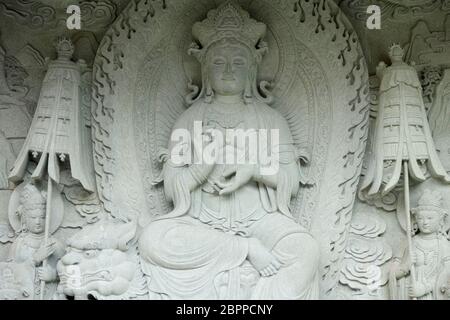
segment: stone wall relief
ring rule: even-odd
[[[424,28],[415,28],[420,24],[426,24],[430,30],[442,30],[443,25],[449,25],[446,21],[446,17],[450,12],[450,6],[448,1],[440,0],[407,1],[371,0],[342,0],[336,1],[341,9],[343,10],[355,27],[360,37],[368,65],[370,74],[375,74],[378,62],[383,59],[387,61],[388,57],[384,48],[395,42],[405,44],[411,41],[411,30],[424,30]],[[381,11],[381,30],[370,30],[366,28],[366,21],[370,15],[366,11],[369,5],[376,5],[380,7]],[[424,41],[419,38],[415,39],[418,43]],[[411,62],[408,58],[406,62]]]
[[[98,9],[105,13],[97,22],[85,20],[90,31],[75,33],[71,38],[76,47],[75,56],[86,61],[80,61],[82,86],[81,111],[85,128],[94,132],[94,156],[100,196],[86,190],[67,168],[61,167],[59,183],[54,186],[63,205],[62,219],[54,235],[67,251],[57,266],[50,262],[51,284],[44,287],[56,298],[63,299],[73,295],[76,299],[139,299],[156,298],[148,293],[154,271],[147,266],[149,258],[140,260],[138,241],[141,229],[157,216],[172,211],[171,203],[165,200],[161,186],[152,186],[163,165],[157,162],[159,147],[167,144],[166,140],[152,144],[151,129],[135,132],[131,128],[140,122],[126,115],[127,91],[145,108],[151,105],[160,108],[179,106],[156,121],[168,121],[169,125],[154,126],[159,130],[170,130],[173,123],[185,109],[184,98],[189,92],[186,85],[190,71],[197,70],[183,55],[187,48],[185,39],[174,45],[164,41],[181,29],[160,34],[160,38],[141,32],[146,28],[169,30],[164,28],[174,4],[167,1],[133,1],[119,16],[123,3],[108,1],[83,2],[85,12],[94,17]],[[300,150],[309,144],[318,145],[316,149],[308,150],[309,162],[302,162],[306,183],[292,203],[298,222],[316,234],[325,234],[326,239],[318,239],[325,257],[321,271],[321,297],[342,296],[359,299],[385,299],[410,294],[400,288],[406,277],[388,282],[388,276],[402,262],[402,252],[397,251],[398,243],[408,244],[400,228],[407,229],[402,189],[396,188],[387,193],[370,196],[361,191],[355,206],[353,201],[359,176],[358,164],[363,156],[369,110],[364,105],[367,89],[363,74],[367,72],[350,30],[348,36],[337,36],[337,46],[342,45],[339,58],[329,69],[337,68],[349,79],[338,91],[345,91],[349,82],[357,93],[349,99],[350,93],[339,107],[350,105],[354,116],[347,124],[352,146],[341,155],[336,152],[335,164],[348,170],[332,178],[342,182],[337,189],[325,190],[321,183],[321,175],[327,175],[318,163],[323,163],[326,146],[317,139],[319,135],[330,136],[326,120],[294,134],[302,137],[295,146]],[[323,32],[332,37],[334,25],[322,22],[329,17],[345,25],[332,5],[328,6],[319,1],[312,3],[293,1],[289,5],[264,3],[257,9],[247,1],[241,1],[253,18],[269,25],[268,39],[269,52],[264,61],[275,61],[281,55],[279,71],[274,72],[267,62],[261,66],[261,79],[272,83],[270,88],[275,97],[274,107],[286,117],[291,126],[303,127],[308,123],[314,123],[314,106],[328,104],[329,87],[319,85],[321,76],[314,57],[303,44],[315,40],[314,35],[307,41],[298,34],[295,46],[290,47],[285,39],[280,42],[278,18],[297,20],[296,26],[314,25],[319,35]],[[431,33],[425,23],[418,23],[406,48],[408,62],[414,61],[421,77],[424,104],[437,153],[445,170],[449,172],[450,147],[448,141],[449,127],[444,120],[448,118],[449,66],[447,44],[449,31]],[[29,122],[34,115],[44,73],[40,71],[33,74],[29,66],[45,67],[43,56],[32,44],[27,44],[14,59],[7,56],[3,61],[8,87],[0,93],[22,109]],[[39,272],[14,261],[0,263],[6,285],[0,291],[2,298],[32,298],[36,295],[32,274]],[[20,1],[16,4],[0,4],[0,11],[21,21],[25,28],[33,20],[37,29],[52,28],[63,21],[46,6],[36,11],[27,5],[29,1]],[[446,12],[450,6],[443,0],[439,8],[425,0],[421,3],[384,1],[383,16],[405,19],[419,8],[430,11],[441,9]],[[448,186],[427,176],[425,182],[411,186],[411,205],[416,206],[427,188],[437,198],[436,191],[443,195],[444,202],[435,206],[448,211]],[[444,249],[439,249],[435,255],[444,257],[433,261],[433,265],[443,264],[438,277],[432,279],[436,289],[421,296],[442,299],[448,297],[448,278]],[[0,245],[14,252],[21,241],[35,236],[17,235],[11,222],[0,221]],[[0,146],[12,152],[0,155],[0,190],[2,186],[2,163],[10,168],[23,143],[11,142],[11,134],[0,132]],[[192,7],[185,7],[184,3],[177,9],[186,8],[189,24],[202,20],[215,4],[199,1]],[[245,295],[250,295],[261,276],[254,273],[250,264],[243,264],[241,284]],[[94,68],[94,85],[93,120],[90,109],[91,66],[102,32],[113,20],[112,16],[119,18],[102,41]],[[176,94],[160,90],[158,96],[150,96],[142,83],[158,88],[174,75],[183,75],[183,80],[176,84]],[[309,63],[295,68],[297,74],[312,74],[312,78],[291,80],[282,72],[295,64],[285,58],[297,55]],[[373,135],[378,109],[379,80],[370,79],[373,99],[370,112]],[[166,66],[165,55],[180,63],[158,79],[148,78],[136,69],[159,75],[161,66]],[[330,202],[317,209],[317,195],[322,193],[328,196],[343,194],[345,199],[337,205]],[[126,146],[126,140],[118,144],[112,143],[109,136],[114,132],[136,137],[137,146]],[[16,188],[17,192],[31,183],[36,167],[32,163],[26,170],[23,184]],[[301,107],[296,108],[297,97],[285,88],[295,85],[305,97]],[[367,175],[373,139],[369,138],[363,177]],[[131,107],[142,121],[153,118],[135,105]],[[121,81],[120,76],[130,77],[139,74],[139,86]],[[331,230],[324,230],[313,220],[317,211],[321,220],[332,226]],[[3,179],[4,198],[9,198],[14,185]],[[226,291],[233,275],[228,274],[220,279],[221,288]],[[418,283],[428,276],[417,262],[416,271]],[[145,57],[129,59],[131,50],[140,50]],[[303,123],[291,117],[295,112],[308,109],[308,113],[302,111]],[[200,74],[194,74],[191,85],[201,87]],[[419,229],[412,238],[414,245],[424,232]],[[122,157],[116,154],[125,146],[128,153]],[[278,16],[269,16],[265,10],[274,10]],[[273,43],[282,43],[282,49],[273,48]],[[136,154],[140,159],[139,169],[135,167]],[[0,114],[4,109],[9,103],[0,104]],[[138,45],[139,41],[148,46],[144,50]],[[132,39],[130,49],[123,44]],[[151,163],[142,163],[142,159],[151,159]],[[312,94],[311,87],[321,88]],[[355,1],[348,5],[366,4]],[[121,163],[120,169],[115,168],[115,163]],[[131,60],[141,61],[136,66]],[[328,60],[335,61],[331,53]],[[194,90],[193,97],[201,93]],[[388,292],[389,287],[398,289]],[[416,216],[412,216],[413,227]],[[58,278],[58,289],[54,277]]]
[[[383,0],[379,1],[369,0],[337,0],[338,5],[343,9],[346,14],[355,19],[364,22],[367,20],[367,13],[366,11],[368,6],[374,4],[381,7],[382,20],[384,23],[397,22],[408,22],[426,15],[437,11],[450,12],[450,2],[447,0],[440,1],[430,0],[409,0],[405,1],[401,0]]]
[[[43,56],[55,56],[51,47],[43,47],[42,43],[54,41],[56,35],[65,33],[66,6],[61,0],[54,4],[43,4],[39,1],[9,1],[0,3],[0,13],[6,25],[2,25],[3,38],[0,42],[0,128],[5,131],[0,133],[0,190],[0,202],[0,261],[2,261],[2,283],[0,291],[3,299],[51,299],[56,285],[54,281],[56,263],[53,257],[45,258],[47,266],[52,266],[51,284],[45,284],[45,297],[39,295],[40,286],[39,275],[35,275],[37,268],[23,267],[21,262],[5,261],[22,237],[28,238],[15,231],[8,216],[8,203],[13,203],[9,199],[17,198],[16,193],[26,185],[38,185],[39,190],[47,190],[41,183],[36,181],[36,173],[40,170],[33,161],[29,162],[21,172],[18,182],[23,181],[18,187],[7,179],[27,136],[35,111],[39,112],[38,100],[40,96],[51,96],[52,85],[56,87],[56,83],[48,85],[51,71],[59,63]],[[79,118],[82,122],[80,129],[83,137],[90,138],[90,108],[92,65],[98,43],[97,37],[101,37],[106,29],[126,4],[122,1],[81,1],[84,27],[83,31],[70,33],[70,37],[75,45],[74,55],[80,68],[79,84],[80,90],[80,115],[71,119]],[[82,178],[84,185],[74,178],[71,169],[64,165],[60,167],[59,182],[54,184],[52,188],[60,200],[58,207],[51,212],[52,220],[62,216],[59,227],[54,233],[59,242],[63,243],[83,227],[98,222],[103,216],[97,194],[84,189],[89,184],[88,179],[94,179],[93,171],[89,173],[89,178]],[[70,154],[70,160],[86,153],[89,157],[82,161],[83,169],[89,168],[89,159],[92,152],[91,145],[80,141],[72,145],[81,147],[80,152]],[[62,124],[67,122],[73,115],[61,115]],[[31,136],[37,137],[36,126],[29,131]],[[13,26],[21,34],[19,38],[17,32],[7,32]],[[53,242],[52,237],[48,237],[46,241],[48,246]],[[25,147],[37,147],[35,143],[28,143]],[[7,44],[15,49],[3,48],[2,44]],[[72,97],[64,96],[65,101],[75,100]],[[40,178],[47,181],[47,175],[43,174]],[[33,37],[35,31],[40,37]],[[72,138],[78,135],[72,132]],[[64,158],[60,155],[58,162]],[[92,184],[88,189],[94,190]],[[47,79],[43,78],[47,72]]]
[[[24,139],[31,120],[30,109],[26,99],[29,90],[25,83],[28,73],[17,58],[10,56],[0,44],[0,126],[3,135],[11,145],[13,154],[17,153],[20,148],[20,144]],[[9,157],[8,153],[5,153],[4,157]],[[12,164],[10,161],[8,171]]]
[[[355,212],[352,220],[344,262],[340,278],[340,283],[353,290],[342,290],[341,294],[351,299],[385,299],[388,297],[387,290],[388,275],[390,266],[389,262],[392,257],[392,249],[385,236],[387,226],[385,221],[380,215],[375,208],[360,203],[355,206]]]
[[[58,58],[49,62],[30,129],[21,150],[8,175],[8,180],[17,185],[9,201],[9,225],[16,231],[16,236],[7,228],[2,226],[2,243],[10,243],[6,262],[2,264],[2,271],[7,276],[1,292],[5,299],[51,299],[57,297],[57,279],[56,264],[65,252],[65,241],[82,227],[96,222],[102,218],[99,201],[95,191],[92,166],[90,138],[90,117],[88,111],[90,104],[91,72],[82,59],[77,63],[70,60],[75,49],[68,38],[59,38],[56,43]],[[26,292],[16,291],[19,284]]]
[[[28,212],[23,210],[19,212],[21,193],[25,189],[31,189],[31,193],[39,191],[44,201],[46,196],[45,186],[32,180],[31,176],[36,166],[31,163],[22,183],[15,188],[10,200],[8,220],[0,225],[0,243],[3,249],[0,261],[0,268],[5,275],[11,273],[10,280],[4,282],[0,289],[1,299],[40,299],[39,288],[36,288],[36,295],[30,283],[39,283],[39,274],[35,274],[40,266],[36,268],[25,267],[23,263],[14,262],[11,257],[16,250],[17,243],[23,243],[22,238],[39,238],[32,245],[36,248],[38,241],[43,247],[43,235],[41,231],[35,236],[26,232],[18,225],[22,216],[25,223]],[[61,175],[61,182],[55,187],[59,192],[55,194],[52,206],[52,235],[50,239],[54,238],[59,247],[66,249],[66,241],[73,236],[81,229],[100,221],[103,217],[98,198],[95,194],[86,191],[77,180],[73,179],[67,170],[62,170]],[[57,261],[63,256],[66,250],[61,250],[56,258],[52,258],[52,280],[46,294],[45,299],[58,299],[62,296],[56,291],[60,278],[54,279]],[[28,287],[26,296],[18,294],[18,291],[14,289],[14,282],[20,287]],[[45,211],[46,203],[41,203],[40,207]],[[40,199],[35,194],[34,199]],[[31,203],[31,207],[38,206]],[[13,292],[19,295],[11,295]]]
[[[66,26],[66,10],[69,5],[74,3],[70,1],[58,1],[43,3],[37,0],[18,0],[16,1],[4,2],[0,3],[0,14],[8,18],[12,19],[18,24],[31,29],[43,31],[46,29],[53,29],[59,26]],[[80,0],[79,4],[81,11],[82,22],[84,30],[93,30],[98,31],[108,27],[114,20],[124,5],[125,1],[107,0],[98,0],[92,1]]]
[[[415,141],[419,132],[409,129],[403,134],[404,138],[412,141],[403,147],[403,161],[409,160],[408,152],[414,151],[413,158],[434,162],[421,169],[422,173],[411,175],[411,183],[406,182],[404,174],[399,177],[400,189],[391,183],[395,176],[395,171],[389,172],[389,166],[395,164],[396,159],[392,158],[394,162],[381,166],[381,172],[387,173],[386,181],[380,176],[377,183],[381,186],[386,185],[381,193],[374,191],[372,197],[363,191],[368,185],[367,173],[377,167],[367,162],[365,163],[363,173],[365,177],[359,195],[360,200],[382,211],[396,211],[397,222],[406,234],[406,239],[401,240],[407,256],[416,253],[418,240],[426,238],[424,246],[435,240],[435,236],[423,234],[436,234],[443,248],[436,247],[436,257],[419,261],[401,258],[404,253],[395,250],[390,269],[390,293],[383,298],[399,299],[441,299],[448,298],[446,289],[449,267],[446,263],[448,240],[448,227],[446,221],[446,211],[449,204],[447,199],[450,191],[447,172],[446,154],[442,155],[441,150],[446,150],[450,145],[447,132],[450,124],[445,116],[448,106],[446,99],[447,86],[442,75],[447,71],[442,71],[441,66],[415,66],[421,73],[410,67],[411,73],[409,83],[413,83],[417,90],[416,98],[420,107],[421,131],[426,137],[420,140],[429,144],[428,151],[429,155],[425,157],[418,154]],[[401,132],[407,129],[393,130],[397,126],[407,128],[407,123],[412,123],[410,119],[407,100],[402,100],[401,93],[392,96],[390,100],[386,98],[386,79],[382,78],[381,87],[376,79],[372,79],[372,115],[377,119],[372,121],[370,138],[366,161],[376,159],[377,151],[376,143],[380,143],[379,129],[384,122],[379,117],[390,117],[387,135],[390,139],[383,142],[394,145],[398,141],[402,141]],[[428,225],[417,231],[416,216],[410,217],[409,203],[416,205],[424,211],[428,208],[430,213],[419,215],[422,224],[425,218],[435,221],[439,228],[430,233],[426,229]],[[398,281],[411,273],[414,279],[409,278],[413,288],[409,291],[404,288],[404,280]],[[392,120],[397,111],[405,112],[404,118],[397,121]],[[432,266],[434,278],[429,280],[431,270],[423,267],[424,263]],[[399,245],[399,240],[391,238],[389,242],[393,248]],[[396,46],[392,46],[391,54],[395,54]],[[385,155],[391,148],[383,147]],[[398,48],[399,57],[403,57],[403,52]],[[390,109],[386,112],[386,100],[391,102],[387,105]],[[356,217],[360,209],[355,206]],[[396,133],[395,139],[388,134]],[[422,74],[420,85],[418,74]],[[412,209],[412,213],[422,211]],[[386,68],[382,65],[379,71]],[[394,57],[394,61],[401,61]],[[403,260],[403,269],[400,265]],[[380,95],[376,94],[379,89]],[[398,62],[393,64],[399,66]]]
[[[412,28],[408,44],[406,46],[406,53],[405,58],[407,62],[414,62],[419,70],[423,67],[432,65],[437,66],[450,66],[450,14],[446,14],[441,31],[431,31],[428,23],[420,19],[413,28]]]
[[[412,212],[414,216],[414,229],[412,239],[412,250],[406,250],[401,258],[394,261],[391,272],[390,279],[391,298],[405,300],[411,299],[418,300],[446,300],[450,299],[449,285],[450,279],[450,242],[448,232],[450,228],[448,221],[448,212],[444,209],[443,196],[439,191],[432,191],[429,189],[425,189],[418,201],[417,207],[413,208]]]
[[[432,105],[429,112],[430,125],[437,150],[442,163],[447,172],[450,173],[450,143],[448,138],[450,135],[450,124],[448,120],[450,117],[450,68],[442,71],[442,76],[434,91],[434,97]]]
[[[52,236],[46,240],[44,234],[47,198],[47,194],[39,187],[30,183],[24,183],[16,188],[10,200],[9,209],[9,222],[17,235],[9,249],[6,262],[0,262],[0,271],[2,275],[0,288],[0,299],[40,299],[42,288],[46,291],[41,294],[46,299],[52,299],[55,293],[57,276],[56,269],[56,263],[62,256],[64,252],[64,244],[59,240]],[[50,226],[49,234],[53,235],[63,220],[63,203],[61,198],[55,197],[52,202],[53,208],[52,222]]]

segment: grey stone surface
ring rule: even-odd
[[[70,2],[49,0],[15,1],[0,0],[0,299],[88,299],[231,299],[235,298],[294,299],[448,299],[450,294],[449,235],[450,186],[446,182],[450,168],[450,1],[376,1],[381,9],[381,30],[368,30],[366,26],[368,0],[257,0],[165,0],[145,1],[109,0],[81,2],[82,30],[68,30],[66,9]],[[193,120],[203,121],[206,133],[224,154],[230,153],[230,145],[213,135],[231,129],[280,130],[279,169],[276,174],[260,174],[261,162],[241,165],[174,163],[174,136],[180,128],[194,137]],[[69,87],[48,80],[58,55],[54,42],[63,34],[74,46],[70,65],[78,68],[74,94],[60,94]],[[389,165],[395,166],[395,151],[406,149],[399,163],[418,157],[418,167],[410,167],[406,189],[403,171],[391,180],[393,188],[368,188],[364,181],[390,183]],[[49,167],[40,153],[33,159],[38,134],[62,138],[54,145],[71,147],[76,153],[48,146],[47,152],[58,155]],[[388,51],[393,42],[404,48],[403,63],[392,61]],[[387,80],[376,76],[380,60],[394,75]],[[70,112],[47,114],[41,110],[76,105]],[[57,115],[56,127],[41,125],[37,120]],[[404,140],[393,131],[406,126]],[[386,124],[384,139],[380,137],[380,121]],[[402,141],[412,141],[413,148],[405,147]],[[387,117],[385,110],[399,110]],[[387,167],[373,171],[374,164]],[[391,63],[403,71],[395,73]]]

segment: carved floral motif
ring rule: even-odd
[[[375,214],[359,213],[352,221],[350,231],[351,235],[348,240],[348,244],[346,248],[344,262],[340,276],[340,283],[353,289],[352,295],[378,296],[378,290],[387,283],[388,279],[386,264],[392,257],[392,250],[380,237],[386,232],[386,223]]]

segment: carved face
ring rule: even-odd
[[[224,45],[216,45],[209,49],[207,59],[208,76],[212,88],[216,94],[226,96],[233,96],[240,95],[244,92],[247,81],[251,63],[249,50],[245,46],[236,44]]]
[[[25,214],[25,221],[27,229],[32,233],[37,234],[44,232],[45,222],[45,209],[41,208],[38,208],[27,211]]]
[[[390,54],[390,58],[392,63],[397,62],[401,62],[403,61],[403,57],[404,53],[403,50],[398,49],[394,49]]]
[[[420,210],[416,215],[416,221],[419,229],[421,233],[428,234],[430,234],[438,232],[440,228],[441,218],[440,214],[438,212],[431,210]]]

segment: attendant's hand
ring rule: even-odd
[[[409,271],[405,266],[401,265],[399,267],[394,270],[396,279],[400,279],[407,276],[410,272]]]
[[[56,248],[56,243],[55,241],[51,241],[46,245],[42,244],[38,250],[33,254],[33,259],[36,265],[40,264],[43,261],[49,257],[55,252]]]
[[[45,267],[41,267],[37,269],[38,273],[39,280],[47,282],[50,282],[56,280],[56,271],[51,268],[52,267],[47,266],[44,268]]]
[[[409,287],[409,296],[412,298],[419,298],[431,292],[431,291],[425,284],[419,283],[415,283]]]

